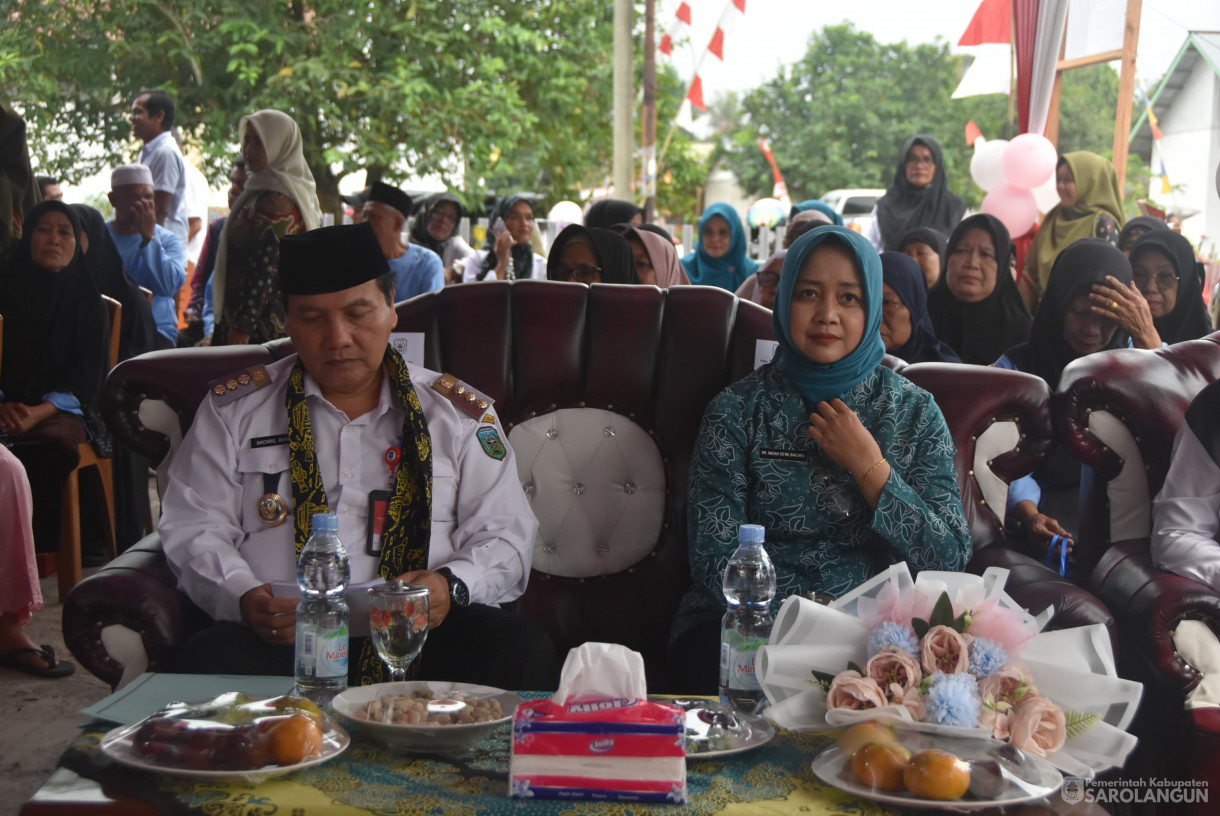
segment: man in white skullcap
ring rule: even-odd
[[[184,244],[174,233],[157,224],[153,178],[149,168],[140,164],[121,166],[112,172],[109,199],[114,208],[114,218],[107,224],[123,261],[124,269],[137,284],[153,292],[153,316],[156,324],[158,348],[173,348],[176,344],[178,323],[173,297],[184,284],[186,275]]]

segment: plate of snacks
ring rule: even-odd
[[[242,780],[253,784],[328,761],[343,752],[351,742],[347,733],[308,699],[287,695],[262,699],[238,692],[230,692],[201,703],[173,702],[141,721],[112,730],[101,739],[101,751],[113,761],[138,769],[204,780]]]
[[[743,713],[718,701],[704,698],[683,698],[649,697],[653,700],[678,706],[685,711],[685,747],[688,760],[717,759],[742,753],[770,742],[776,734],[774,727],[762,717]]]
[[[874,720],[854,725],[843,733],[838,743],[822,752],[812,763],[813,773],[821,780],[844,791],[880,802],[908,807],[937,808],[961,811],[1005,806],[1042,799],[1055,793],[1063,785],[1063,776],[1047,759],[998,741],[936,735],[895,727],[888,723]]]
[[[511,721],[517,705],[524,700],[517,694],[488,686],[442,681],[408,681],[376,684],[350,689],[335,697],[332,704],[335,711],[390,749],[414,753],[453,752],[470,750],[477,742]]]

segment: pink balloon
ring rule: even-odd
[[[995,216],[1002,222],[1014,238],[1025,234],[1035,225],[1038,215],[1038,209],[1033,192],[1007,184],[990,191],[983,201],[982,212]]]
[[[1032,190],[1041,186],[1054,174],[1058,158],[1057,152],[1053,144],[1041,135],[1026,133],[1018,136],[1011,140],[1005,149],[1003,159],[1003,168],[1007,183],[1015,187],[1027,190]]]

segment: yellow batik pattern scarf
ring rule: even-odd
[[[431,529],[432,475],[432,455],[431,440],[419,398],[411,382],[405,361],[395,349],[387,347],[383,363],[404,410],[400,463],[395,471],[386,528],[382,541],[378,573],[389,581],[406,572],[426,569]],[[289,421],[289,447],[294,507],[295,547],[298,558],[312,531],[312,514],[329,512],[315,447],[304,390],[304,367],[299,358],[290,375],[286,399]],[[363,637],[357,664],[362,684],[385,681],[384,667],[370,641]]]

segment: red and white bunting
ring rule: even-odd
[[[692,21],[692,14],[690,4],[684,1],[679,5],[673,21],[662,37],[658,48],[665,56],[672,57],[675,40],[679,39],[686,35]]]
[[[698,60],[692,81],[686,98],[694,109],[706,111],[703,95],[703,87],[701,73],[704,61],[709,53],[723,63],[726,34],[745,13],[746,0],[727,0],[708,46]],[[661,46],[664,51],[664,39]],[[672,50],[672,40],[670,46]]]

